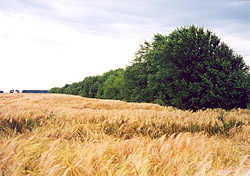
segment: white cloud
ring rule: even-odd
[[[3,67],[0,71],[0,75],[9,75],[1,78],[1,87],[6,90],[16,85],[20,89],[48,89],[54,86],[62,86],[66,83],[69,83],[75,81],[80,81],[86,76],[94,75],[120,67],[125,67],[133,57],[133,53],[137,50],[138,41],[132,39],[118,38],[110,38],[103,36],[93,36],[84,34],[77,31],[73,28],[64,24],[47,21],[23,15],[8,15],[1,13],[0,15],[1,22],[4,22],[5,26],[0,29],[0,48],[2,48],[0,55]],[[3,85],[7,85],[5,88]]]
[[[226,26],[223,26],[223,24],[224,23],[215,25],[216,27],[215,27],[211,30],[216,33],[215,34],[221,38],[221,41],[225,42],[229,47],[235,51],[235,53],[240,55],[243,56],[244,60],[247,65],[250,65],[250,40],[249,35],[250,37],[250,31],[246,31],[245,33],[244,29],[241,29],[242,25],[236,23],[232,21],[228,21]]]

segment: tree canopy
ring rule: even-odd
[[[84,80],[77,83],[70,84],[66,84],[63,88],[56,87],[49,90],[49,93],[58,93],[67,94],[80,95],[84,97],[93,98],[114,99],[118,100],[123,98],[122,87],[123,89],[123,77],[124,69],[120,68],[115,70],[111,70],[107,72],[102,75],[91,76],[84,78]]]
[[[87,97],[115,99],[137,102],[155,102],[164,105],[170,105],[182,109],[188,109],[195,110],[205,108],[222,108],[226,109],[239,108],[246,108],[250,100],[250,83],[249,68],[245,63],[242,56],[238,55],[217,36],[209,30],[206,30],[202,27],[197,27],[193,26],[178,28],[166,36],[159,34],[154,35],[152,42],[145,42],[135,54],[135,58],[130,65],[123,69],[112,70],[100,76],[88,77],[76,85],[64,86],[60,93],[78,94]],[[53,88],[50,92],[54,89],[58,92],[58,88]]]

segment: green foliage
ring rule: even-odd
[[[164,104],[168,104],[169,98],[166,92],[166,85],[167,83],[165,79],[165,74],[169,74],[165,68],[165,63],[161,62],[161,58],[164,58],[166,54],[160,50],[164,46],[165,37],[159,34],[154,36],[154,40],[152,43],[144,42],[144,43],[136,54],[136,58],[133,61],[132,65],[127,67],[125,71],[124,77],[126,90],[125,93],[125,98],[127,101],[144,102],[152,102],[156,99],[164,100]]]
[[[47,92],[50,93],[59,93],[57,94],[62,93],[62,88],[56,87],[52,88]]]
[[[163,100],[159,99],[155,99],[153,102],[153,103],[158,104],[162,106],[166,105],[165,104]]]
[[[123,92],[122,94],[123,88],[123,83],[124,83],[123,79],[124,69],[119,68],[119,69],[109,71],[100,76],[101,75],[86,77],[83,81],[76,83],[70,84],[66,84],[64,87],[60,88],[56,87],[49,90],[49,93],[58,93],[67,94],[80,95],[84,97],[95,98],[113,99],[120,100],[118,99],[123,99]]]
[[[127,101],[138,102],[144,102],[147,96],[146,88],[147,84],[147,73],[145,68],[146,67],[140,66],[144,64],[134,64],[136,65],[128,66],[126,69],[124,75],[124,99]]]
[[[245,64],[241,56],[234,54],[233,50],[228,47],[225,43],[221,42],[219,38],[210,31],[204,31],[203,28],[197,28],[194,26],[187,28],[181,28],[176,30],[168,36],[165,49],[167,56],[165,60],[167,61],[167,70],[174,74],[166,75],[166,79],[172,80],[167,84],[168,89],[167,93],[171,100],[171,104],[179,108],[186,109],[215,108],[222,108],[227,109],[238,108],[246,108],[246,105],[249,100],[249,94],[250,86],[248,68]]]
[[[156,34],[151,43],[145,41],[136,54],[132,64],[124,69],[111,70],[99,76],[86,77],[82,82],[66,85],[62,88],[53,88],[48,92],[53,93],[64,93],[84,96],[94,98],[117,99],[136,102],[151,102],[158,103],[162,105],[170,105],[182,109],[188,109],[195,110],[205,108],[221,108],[225,109],[240,108],[246,108],[250,101],[250,81],[249,68],[244,62],[242,56],[238,55],[209,30],[205,30],[201,27],[197,27],[193,26],[179,28],[166,36],[160,34]]]
[[[80,95],[84,97],[95,98],[97,97],[98,88],[99,88],[101,84],[101,80],[100,76],[89,76],[91,77],[87,77],[82,81],[81,85],[82,89],[81,88],[81,93]]]
[[[198,28],[194,26],[177,29],[166,37],[159,34],[155,35],[152,43],[145,42],[144,46],[141,47],[132,64],[126,71],[129,71],[129,75],[125,73],[125,80],[129,80],[130,90],[126,97],[140,97],[139,101],[152,102],[156,99],[162,99],[165,104],[174,106],[183,109],[190,109],[195,110],[205,108],[222,108],[226,109],[239,108],[246,108],[249,101],[249,95],[250,85],[248,69],[240,55],[236,55],[225,43],[221,42],[219,38],[209,30],[206,31],[202,28]]]
[[[103,96],[102,94],[101,98],[108,99],[112,99],[119,100],[123,99],[123,91],[122,93],[123,84],[124,80],[123,79],[124,70],[122,69],[119,69],[112,71],[112,69],[109,73],[108,71],[109,75],[103,83]],[[105,77],[105,74],[104,75]]]

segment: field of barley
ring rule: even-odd
[[[227,111],[220,109],[213,110],[209,109],[195,112],[178,110],[172,107],[163,107],[155,104],[139,103],[129,103],[120,101],[92,99],[69,95],[43,94],[0,94],[0,176],[32,175],[71,176],[85,175],[90,176],[94,175],[105,176],[114,175],[125,176],[179,175],[198,175],[202,176],[209,175],[241,175],[246,176],[250,175],[250,111],[242,109]]]

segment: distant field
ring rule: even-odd
[[[121,176],[126,175],[201,175],[241,175],[246,176],[250,175],[250,111],[241,109],[237,110],[225,111],[218,109],[193,112],[180,110],[170,107],[163,107],[155,104],[139,103],[130,103],[112,100],[91,99],[68,95],[44,94],[0,94],[0,175],[79,175],[117,175]],[[218,117],[224,119],[219,121]]]

